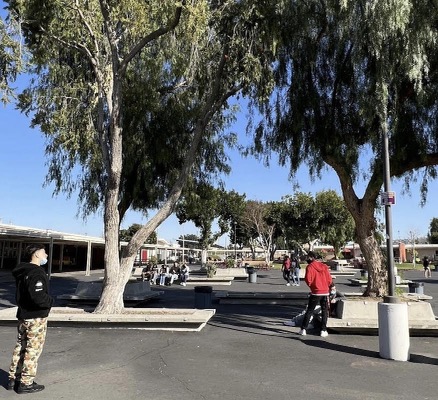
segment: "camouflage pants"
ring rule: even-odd
[[[41,354],[45,340],[47,328],[47,318],[37,318],[35,319],[19,320],[17,330],[18,330],[17,341],[13,353],[11,364],[9,371],[9,378],[21,380],[23,384],[28,385],[33,382],[37,371],[38,360]]]

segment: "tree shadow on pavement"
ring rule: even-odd
[[[296,336],[296,332],[283,325],[283,321],[290,318],[294,315],[298,314],[302,309],[302,307],[284,306],[277,306],[269,306],[251,307],[239,306],[237,311],[235,307],[227,309],[223,306],[218,308],[215,315],[208,323],[208,325],[220,328],[227,329],[255,334],[268,335],[275,335],[287,337]]]

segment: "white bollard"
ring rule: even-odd
[[[384,302],[378,304],[378,316],[379,338],[379,353],[382,358],[400,361],[408,361],[410,357],[410,345],[409,328],[407,303],[396,303]]]

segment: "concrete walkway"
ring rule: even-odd
[[[297,399],[314,400],[381,400],[436,399],[436,367],[438,363],[438,339],[433,337],[413,337],[410,344],[411,362],[395,362],[381,359],[378,354],[379,342],[377,336],[346,335],[336,334],[323,339],[311,333],[304,338],[297,335],[297,329],[283,326],[284,321],[302,310],[302,306],[288,305],[256,305],[216,304],[216,313],[201,332],[173,332],[109,329],[58,328],[49,327],[46,345],[40,363],[37,382],[47,385],[46,390],[32,395],[33,399],[58,400],[114,400],[118,399],[183,400]],[[306,291],[305,287],[286,287],[279,271],[263,271],[258,276],[257,283],[234,282],[228,290],[245,291]],[[150,304],[150,308],[193,308],[193,288],[164,287],[165,293],[159,301]],[[4,385],[15,338],[15,327],[0,327],[0,381]],[[406,279],[425,281],[425,293],[433,296],[432,307],[437,315],[438,279],[422,280],[419,272],[405,273]],[[52,278],[51,289],[55,295],[67,291],[78,280],[90,278],[64,277]],[[13,301],[13,282],[0,276],[0,309]],[[336,283],[340,291],[358,291],[339,278]],[[16,398],[16,394],[0,387],[0,399]],[[213,290],[224,290],[220,286]]]

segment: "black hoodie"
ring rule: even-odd
[[[12,273],[16,280],[16,298],[18,309],[16,317],[19,319],[26,319],[43,318],[47,317],[53,304],[53,300],[48,293],[48,279],[43,267],[30,263],[21,263],[13,269]]]

